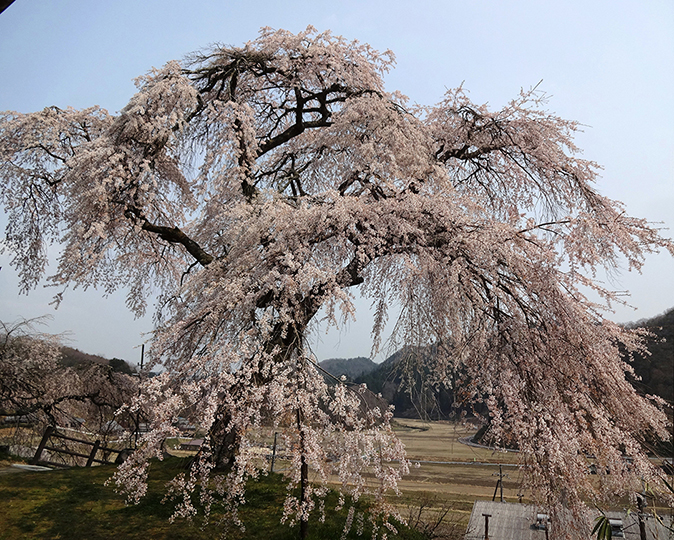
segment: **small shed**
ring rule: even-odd
[[[198,451],[203,443],[205,439],[202,438],[198,439],[193,439],[188,442],[182,443],[180,445],[180,450],[187,451]]]

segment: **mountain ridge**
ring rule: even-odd
[[[319,362],[319,366],[332,375],[338,378],[344,375],[347,379],[352,381],[361,376],[377,369],[379,365],[374,362],[370,359],[365,357],[357,357],[353,358],[333,358],[324,360]]]

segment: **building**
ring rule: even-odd
[[[475,501],[464,540],[485,540],[485,526],[488,520],[488,531],[490,540],[545,540],[547,520],[538,515],[545,516],[533,505],[486,501]]]
[[[539,509],[533,505],[487,501],[475,501],[464,540],[485,540],[485,527],[488,521],[488,540],[554,540],[559,537],[555,535],[554,524],[550,524],[548,516]],[[607,512],[606,516],[611,520],[613,538],[623,538],[627,540],[641,540],[637,513]],[[652,516],[647,516],[645,523],[647,540],[674,540],[674,534]],[[666,516],[665,521],[671,526],[672,520],[671,516]]]

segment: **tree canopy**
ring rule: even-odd
[[[138,91],[118,115],[97,107],[79,110],[50,107],[32,114],[7,112],[0,118],[0,192],[8,217],[6,240],[26,292],[44,276],[49,245],[59,246],[58,270],[49,278],[55,286],[128,288],[128,308],[143,314],[151,291],[159,291],[152,354],[167,370],[147,383],[143,399],[156,405],[155,429],[117,477],[132,494],[141,496],[147,457],[158,454],[164,438],[174,433],[170,420],[188,410],[209,433],[190,473],[173,483],[180,516],[196,513],[188,494],[199,487],[206,508],[220,495],[234,514],[247,477],[258,474],[254,446],[263,425],[281,430],[292,461],[290,479],[301,491],[289,491],[285,516],[303,524],[317,507],[329,474],[337,474],[344,493],[383,495],[409,466],[389,425],[390,411],[362,408],[359,394],[340,384],[328,388],[313,362],[305,339],[321,308],[334,326],[355,315],[352,291],[357,288],[375,306],[374,345],[377,349],[391,306],[401,309],[395,331],[401,342],[437,346],[432,373],[439,385],[456,379],[466,397],[486,402],[494,434],[505,444],[518,444],[531,491],[560,518],[570,509],[580,516],[585,503],[630,491],[642,478],[657,487],[659,475],[641,450],[644,436],[668,437],[666,417],[654,402],[638,396],[624,376],[632,371],[625,355],[642,350],[641,334],[606,320],[604,305],[586,298],[590,289],[609,306],[620,298],[595,280],[596,272],[622,262],[639,271],[646,253],[674,247],[643,219],[628,217],[622,205],[599,194],[593,186],[599,166],[581,158],[572,138],[581,126],[545,111],[546,96],[537,89],[526,90],[497,112],[471,102],[463,88],[451,90],[435,106],[420,106],[384,89],[383,75],[393,66],[393,54],[309,28],[298,34],[268,29],[242,47],[214,46],[137,78]],[[600,481],[594,485],[587,476],[587,455],[597,459]],[[373,472],[375,483],[362,476]]]

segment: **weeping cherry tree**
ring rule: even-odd
[[[149,458],[160,455],[164,439],[176,435],[175,418],[188,412],[208,434],[189,472],[175,478],[170,487],[178,516],[196,515],[195,499],[208,511],[216,500],[237,520],[236,508],[245,500],[245,481],[259,474],[258,439],[268,426],[281,433],[290,461],[284,519],[299,524],[303,537],[311,514],[321,513],[329,479],[338,478],[343,498],[369,494],[386,514],[385,496],[410,466],[390,426],[391,410],[363,406],[362,396],[341,384],[329,388],[314,363],[306,340],[320,312],[335,327],[354,316],[354,291],[371,301],[376,314],[372,334],[376,350],[390,311],[395,312],[397,340],[436,347],[430,368],[435,381],[463,384],[462,395],[485,402],[498,445],[517,445],[531,495],[559,520],[583,517],[586,508],[632,492],[645,481],[656,490],[663,482],[642,449],[645,440],[668,438],[668,422],[656,398],[638,396],[631,384],[630,354],[643,350],[642,335],[605,319],[606,310],[620,298],[596,279],[597,273],[625,263],[638,272],[647,253],[674,247],[643,219],[628,217],[622,205],[599,194],[594,187],[599,166],[580,157],[572,139],[580,125],[545,112],[545,96],[535,89],[523,92],[498,112],[471,102],[463,89],[449,90],[436,106],[412,106],[402,94],[386,92],[382,78],[393,64],[393,54],[309,28],[298,34],[268,29],[242,47],[215,46],[138,78],[138,91],[118,115],[97,107],[80,110],[52,106],[31,114],[5,112],[0,118],[0,193],[8,219],[5,242],[26,292],[45,276],[48,245],[59,248],[58,270],[48,278],[55,286],[128,290],[127,306],[140,316],[153,292],[157,299],[152,358],[166,369],[147,383],[141,400],[154,406],[154,427],[115,478],[134,501],[143,495]],[[589,520],[568,519],[576,524],[559,531],[570,538],[587,536]],[[593,456],[600,474],[590,481],[587,456]]]

